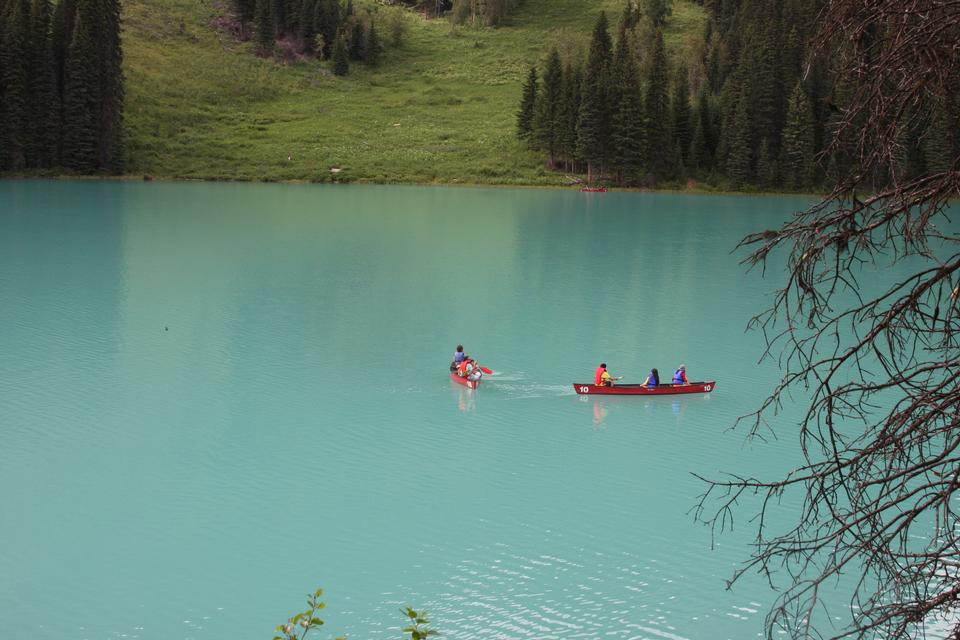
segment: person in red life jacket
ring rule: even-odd
[[[458,376],[463,377],[467,377],[467,366],[472,362],[469,356],[465,356],[456,367],[456,372]]]
[[[642,384],[651,387],[655,387],[659,385],[659,376],[658,372],[656,368],[654,368]]]
[[[468,362],[465,368],[466,374],[466,378],[471,381],[478,382],[482,376],[482,372],[478,364],[475,360],[473,360]]]
[[[673,376],[672,383],[675,385],[685,385],[689,384],[685,371],[685,365],[681,364],[675,372]]]
[[[605,363],[601,363],[595,371],[594,385],[599,386],[613,386],[614,381],[618,379],[611,376],[607,370]]]

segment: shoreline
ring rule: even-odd
[[[566,190],[579,192],[580,184],[565,185],[561,184],[548,184],[496,182],[436,182],[348,180],[349,181],[295,179],[285,180],[254,178],[214,178],[123,174],[119,175],[81,175],[61,174],[43,175],[21,174],[0,174],[0,182],[19,180],[40,181],[141,182],[154,182],[173,183],[177,182],[275,184],[285,185],[376,186],[391,186],[465,188]],[[704,196],[708,195],[754,197],[785,197],[822,198],[826,196],[825,192],[735,191],[705,188],[652,188],[607,186],[607,193],[664,194]]]

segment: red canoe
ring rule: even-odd
[[[476,389],[479,383],[479,380],[475,381],[468,380],[466,377],[462,377],[458,375],[454,372],[451,372],[450,375],[452,380],[470,389]]]
[[[577,394],[586,395],[669,395],[676,394],[709,393],[715,388],[715,381],[707,381],[705,382],[692,382],[685,385],[662,384],[654,387],[638,384],[618,384],[614,386],[599,386],[587,383],[574,383],[573,386]]]
[[[582,187],[578,190],[581,192],[596,192],[605,193],[607,190],[605,186],[598,187]]]

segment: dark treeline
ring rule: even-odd
[[[48,0],[0,0],[0,171],[20,171],[30,169],[65,168],[84,173],[120,173],[123,169],[122,127],[123,90],[119,0],[61,0],[55,4]]]
[[[252,36],[256,43],[258,55],[267,56],[278,54],[288,57],[294,55],[313,56],[331,60],[334,73],[344,76],[348,71],[350,62],[362,62],[376,67],[384,48],[372,13],[355,10],[353,0],[347,0],[345,4],[338,0],[233,0],[235,13],[240,23],[242,37]],[[400,35],[394,34],[393,38],[398,39]]]
[[[362,62],[376,67],[384,50],[374,13],[366,6],[362,11],[355,8],[353,0],[277,0],[233,0],[234,12],[239,23],[239,34],[242,39],[255,38],[258,56],[276,56],[291,59],[297,56],[316,57],[331,61],[331,67],[336,75],[346,75],[351,62]],[[520,0],[397,0],[395,4],[420,10],[434,16],[449,14],[454,23],[469,22],[491,26],[499,25]],[[398,13],[388,13],[387,40],[391,45],[398,46],[406,29]]]
[[[551,168],[601,177],[625,185],[651,186],[693,179],[722,188],[746,189],[805,190],[821,188],[846,171],[853,150],[836,145],[827,149],[845,101],[857,88],[844,83],[834,71],[837,59],[811,57],[810,41],[824,0],[704,0],[708,18],[703,36],[695,46],[671,60],[665,53],[662,31],[671,14],[668,0],[627,0],[613,41],[605,14],[597,20],[587,55],[568,55],[566,60],[554,49],[541,66],[529,69],[517,118],[518,135],[532,147],[544,151]],[[931,101],[916,103],[912,133],[902,141],[901,168],[907,176],[945,168],[960,152],[960,78],[953,78],[955,98],[946,103]]]
[[[269,56],[279,53],[287,56],[297,54],[333,60],[333,71],[341,76],[347,73],[350,61],[360,61],[376,66],[383,48],[374,20],[369,13],[362,15],[354,9],[353,0],[347,0],[346,5],[337,0],[233,0],[234,11],[240,24],[241,37],[247,38],[252,27],[258,55]]]

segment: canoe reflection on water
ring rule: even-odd
[[[646,425],[655,424],[680,424],[689,406],[696,406],[703,402],[708,402],[710,398],[709,393],[698,396],[673,396],[669,398],[648,397],[639,402],[635,399],[613,396],[598,396],[588,397],[584,395],[578,396],[578,400],[591,406],[592,425],[596,428],[604,426],[609,422],[618,423],[630,422],[640,424],[636,419],[640,416],[647,416],[655,418],[655,423],[643,419],[641,423]],[[668,411],[672,421],[668,418]]]
[[[455,391],[455,396],[457,400],[457,406],[460,412],[476,412],[476,400],[478,394],[474,391],[452,381],[451,382],[451,389]]]

